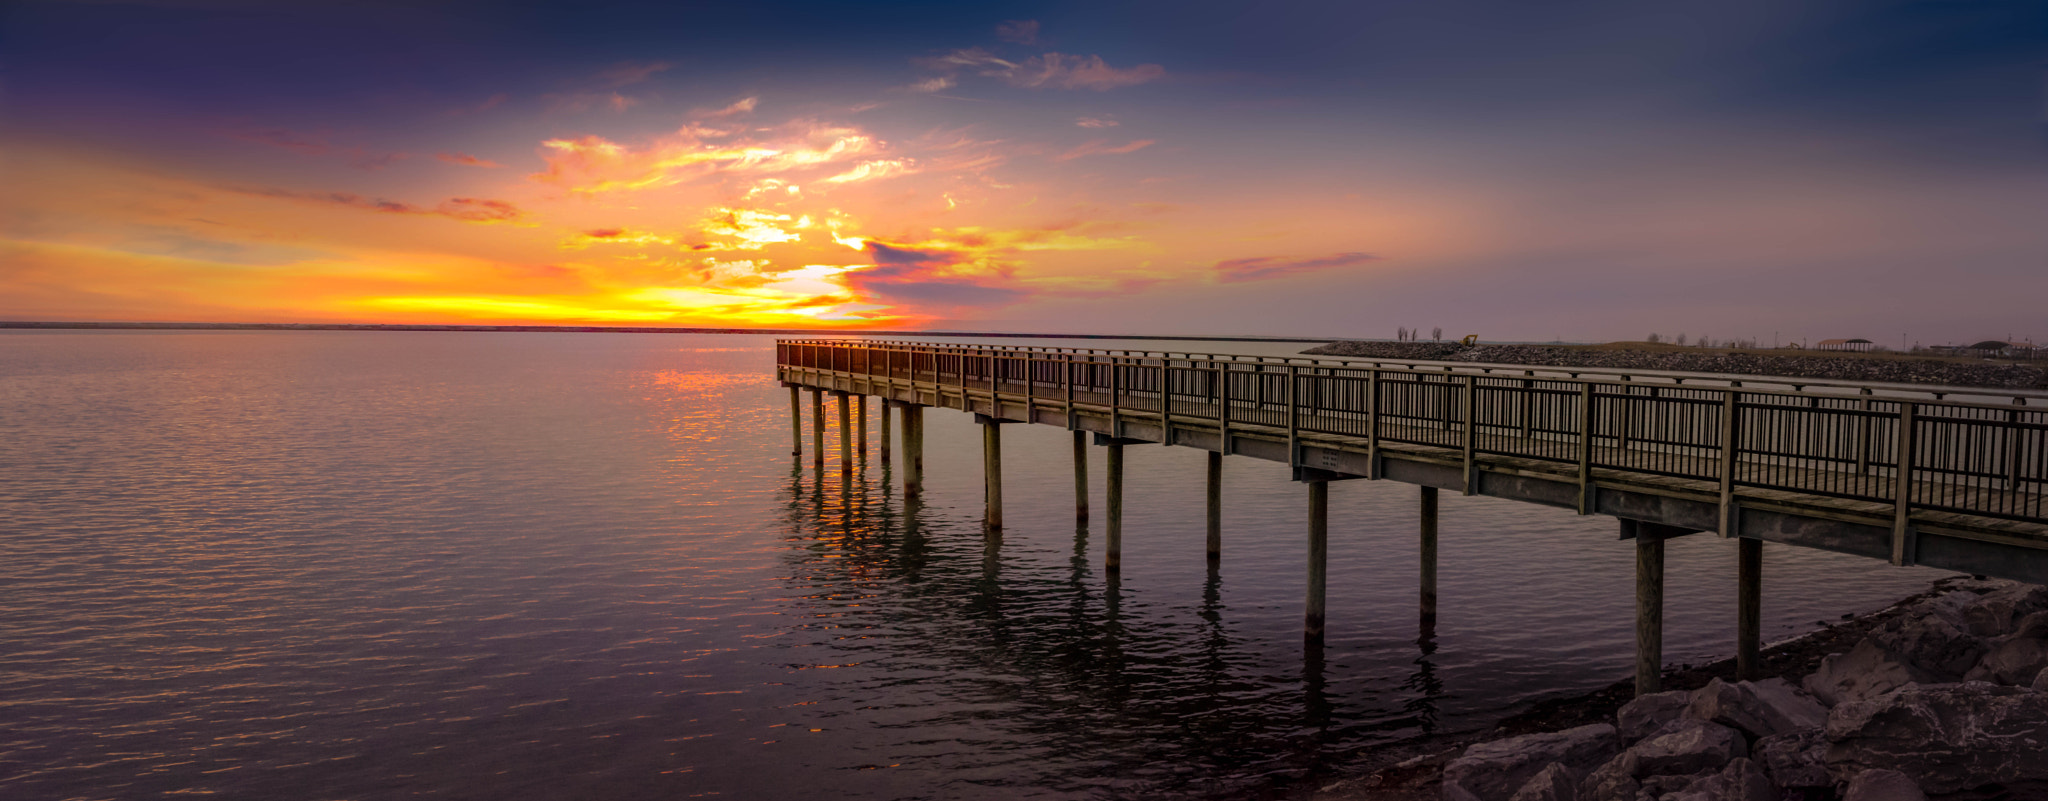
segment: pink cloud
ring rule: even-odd
[[[467,166],[494,168],[501,167],[502,165],[470,154],[441,152],[436,155],[436,159],[449,163]]]
[[[463,221],[484,223],[513,221],[522,218],[526,213],[510,202],[488,199],[458,197],[449,199],[431,208],[377,198],[370,198],[346,192],[305,192],[273,188],[244,188],[230,187],[231,191],[258,196],[289,199],[312,204],[334,205],[387,214],[440,216]]]
[[[1107,145],[1107,140],[1092,140],[1053,158],[1058,161],[1067,161],[1087,156],[1117,154],[1127,154],[1156,144],[1156,140],[1136,140],[1120,146],[1111,147]]]
[[[1079,127],[1097,129],[1116,127],[1120,125],[1118,121],[1104,117],[1082,117],[1077,120],[1075,124]]]
[[[982,76],[995,78],[1017,87],[1039,89],[1091,89],[1099,91],[1145,83],[1165,76],[1164,68],[1156,64],[1145,64],[1122,69],[1109,66],[1099,55],[1083,56],[1050,52],[1018,62],[1007,60],[981,48],[968,48],[920,61],[927,68],[952,73],[968,70]]]
[[[666,62],[650,62],[641,64],[623,63],[598,74],[598,79],[602,85],[611,88],[617,88],[641,82],[647,79],[653,74],[670,69],[672,65]]]
[[[1217,281],[1224,283],[1262,280],[1334,268],[1354,266],[1380,260],[1378,255],[1360,252],[1344,252],[1317,257],[1256,257],[1217,261],[1213,266]]]

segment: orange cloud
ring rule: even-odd
[[[446,162],[459,165],[495,168],[503,166],[497,163],[468,154],[443,152],[435,154],[437,159]]]
[[[1354,266],[1380,260],[1379,256],[1361,252],[1346,252],[1317,257],[1256,257],[1217,261],[1212,268],[1218,281],[1224,283],[1262,280],[1340,267]]]
[[[558,185],[582,194],[651,188],[679,184],[721,172],[779,173],[834,165],[881,153],[885,145],[859,129],[799,120],[774,129],[732,131],[689,125],[637,149],[595,136],[544,141],[547,170],[532,176],[533,180]],[[748,136],[766,132],[766,137]]]
[[[1156,140],[1136,140],[1124,145],[1112,147],[1107,145],[1107,140],[1092,140],[1053,158],[1058,161],[1066,161],[1092,155],[1127,154],[1156,144]]]

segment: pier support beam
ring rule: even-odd
[[[879,459],[882,464],[886,465],[890,463],[892,450],[891,435],[891,410],[895,405],[894,401],[884,398],[881,402],[880,408],[879,449]]]
[[[823,400],[824,390],[812,389],[813,423],[813,450],[814,458],[821,466],[825,459],[824,442],[825,438],[826,422]]]
[[[1737,672],[1739,680],[1754,680],[1761,676],[1761,612],[1762,540],[1742,538],[1738,540],[1739,553],[1737,613]]]
[[[904,494],[906,499],[921,498],[923,470],[923,439],[924,431],[922,410],[924,406],[906,403],[901,406],[904,458]]]
[[[1437,566],[1438,562],[1438,511],[1439,493],[1437,488],[1425,486],[1420,488],[1420,613],[1426,625],[1433,625],[1437,614],[1438,594]]]
[[[842,463],[850,463],[852,454],[852,420],[850,412],[850,398],[848,393],[842,392],[835,392],[840,431],[840,459]]]
[[[1000,426],[1003,421],[987,415],[975,414],[975,420],[982,426],[984,453],[985,505],[985,527],[988,532],[1000,532],[1003,526],[1002,513],[1002,479]]]
[[[1206,555],[1211,564],[1218,563],[1221,554],[1222,468],[1223,454],[1215,451],[1207,452],[1207,526]]]
[[[1323,641],[1325,628],[1328,537],[1328,481],[1313,480],[1308,482],[1309,494],[1309,522],[1307,564],[1307,581],[1304,626],[1305,639],[1316,644]]]
[[[861,457],[865,460],[866,452],[867,420],[867,398],[865,394],[855,395],[855,443]]]
[[[1077,521],[1086,522],[1090,516],[1089,503],[1089,493],[1087,475],[1087,432],[1076,430],[1072,432]]]
[[[1107,444],[1106,464],[1108,517],[1106,528],[1106,550],[1104,566],[1105,571],[1112,574],[1120,573],[1122,540],[1121,531],[1123,504],[1124,445],[1120,440],[1111,439]]]
[[[792,455],[801,457],[802,452],[802,421],[800,389],[796,384],[789,385],[791,404],[792,443]]]
[[[1637,697],[1661,691],[1665,545],[1663,538],[1645,526],[1640,526],[1636,536],[1636,632],[1637,648],[1635,678],[1635,693]],[[1634,521],[1624,521],[1625,526]]]

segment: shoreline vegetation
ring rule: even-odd
[[[1937,580],[1928,589],[1875,612],[1843,619],[1764,649],[1757,680],[1737,681],[1734,659],[1665,668],[1661,692],[1634,699],[1631,678],[1587,694],[1538,702],[1483,731],[1430,735],[1379,748],[1348,779],[1322,779],[1285,797],[1327,801],[1775,801],[2047,798],[2048,745],[2048,587],[1957,575]]]
[[[1796,349],[1750,349],[1708,348],[1641,342],[1623,342],[1594,345],[1463,344],[1456,341],[1411,342],[1350,340],[1334,342],[1302,351],[1304,355],[1409,360],[1628,370],[1648,370],[1778,378],[1795,378],[2011,389],[2048,389],[2048,370],[2039,365],[1980,358],[1884,352],[1866,353]]]

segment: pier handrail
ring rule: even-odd
[[[1891,505],[1902,533],[1911,512],[1925,509],[2048,525],[2048,407],[2027,407],[2020,395],[2009,405],[1879,395],[1877,385],[1797,379],[1741,379],[1858,389],[1854,394],[1534,375],[1577,369],[1506,365],[1517,374],[1426,365],[1146,351],[912,343],[855,339],[778,339],[778,367],[941,386],[962,396],[1106,410],[1111,414],[1283,432],[1291,438],[1304,434],[1440,448],[1462,456],[1469,474],[1476,456],[1497,456],[1576,466],[1583,484],[1592,469],[1688,479],[1715,484],[1728,504],[1738,489],[1782,491]]]

